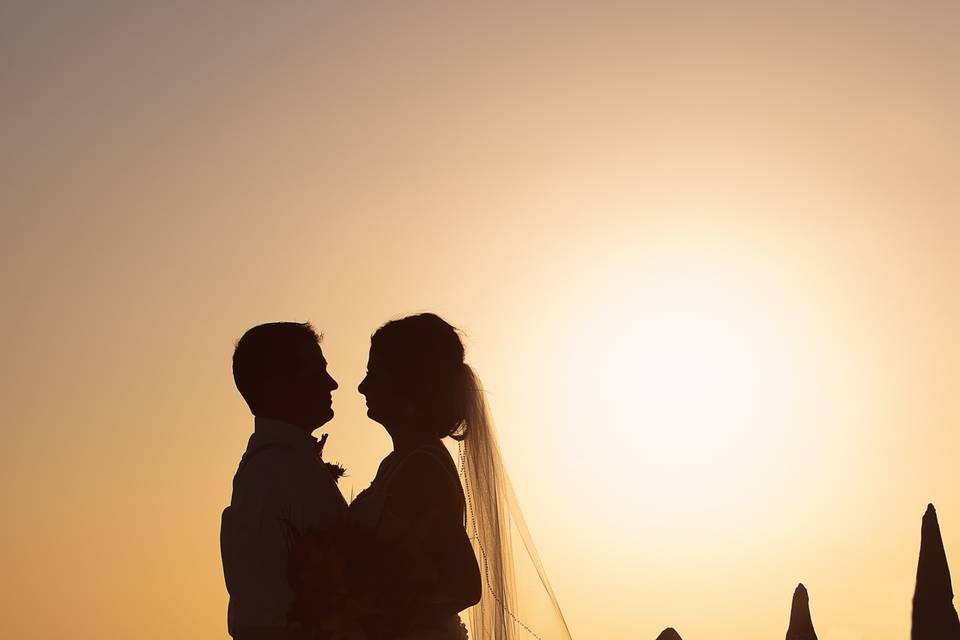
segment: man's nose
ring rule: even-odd
[[[331,391],[335,390],[339,388],[338,384],[334,378],[328,374],[329,382]]]

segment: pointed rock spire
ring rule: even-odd
[[[793,597],[789,625],[786,635],[786,640],[818,640],[813,626],[809,608],[809,597],[806,589],[801,582],[796,588]]]
[[[662,631],[656,640],[682,640],[680,636],[676,630],[672,627],[668,627]]]
[[[922,520],[921,541],[915,590],[913,601],[911,640],[960,640],[960,621],[953,603],[953,594],[949,570],[936,512],[933,505],[929,504]]]

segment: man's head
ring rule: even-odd
[[[329,421],[333,416],[331,405],[331,392],[339,387],[337,382],[329,375],[320,345],[321,338],[309,323],[276,322],[256,326],[248,330],[238,341],[233,356],[233,373],[236,386],[255,416],[282,420],[312,431]]]

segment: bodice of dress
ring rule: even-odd
[[[382,463],[376,477],[369,487],[356,496],[349,508],[349,520],[355,533],[356,552],[360,557],[361,573],[367,576],[375,592],[375,597],[386,609],[395,609],[394,615],[403,616],[416,608],[419,600],[437,588],[440,572],[431,554],[431,549],[439,533],[429,519],[422,520],[392,508],[395,487],[394,480],[415,453],[428,454],[449,471],[450,486],[455,488],[460,500],[461,522],[464,502],[456,468],[440,442],[420,447],[404,455],[391,454]],[[448,617],[435,621],[438,628],[460,630],[459,621],[455,615],[452,622]]]
[[[351,522],[356,526],[369,531],[379,530],[383,533],[391,534],[398,520],[411,524],[405,514],[392,512],[387,508],[393,489],[393,481],[411,457],[415,454],[427,454],[448,472],[449,488],[457,494],[461,521],[465,510],[465,502],[456,467],[450,458],[442,443],[438,442],[421,446],[403,455],[392,453],[382,462],[376,477],[369,487],[355,497],[349,508]]]

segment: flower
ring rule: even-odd
[[[346,471],[345,467],[344,467],[338,463],[324,462],[325,466],[335,482],[345,475]]]

